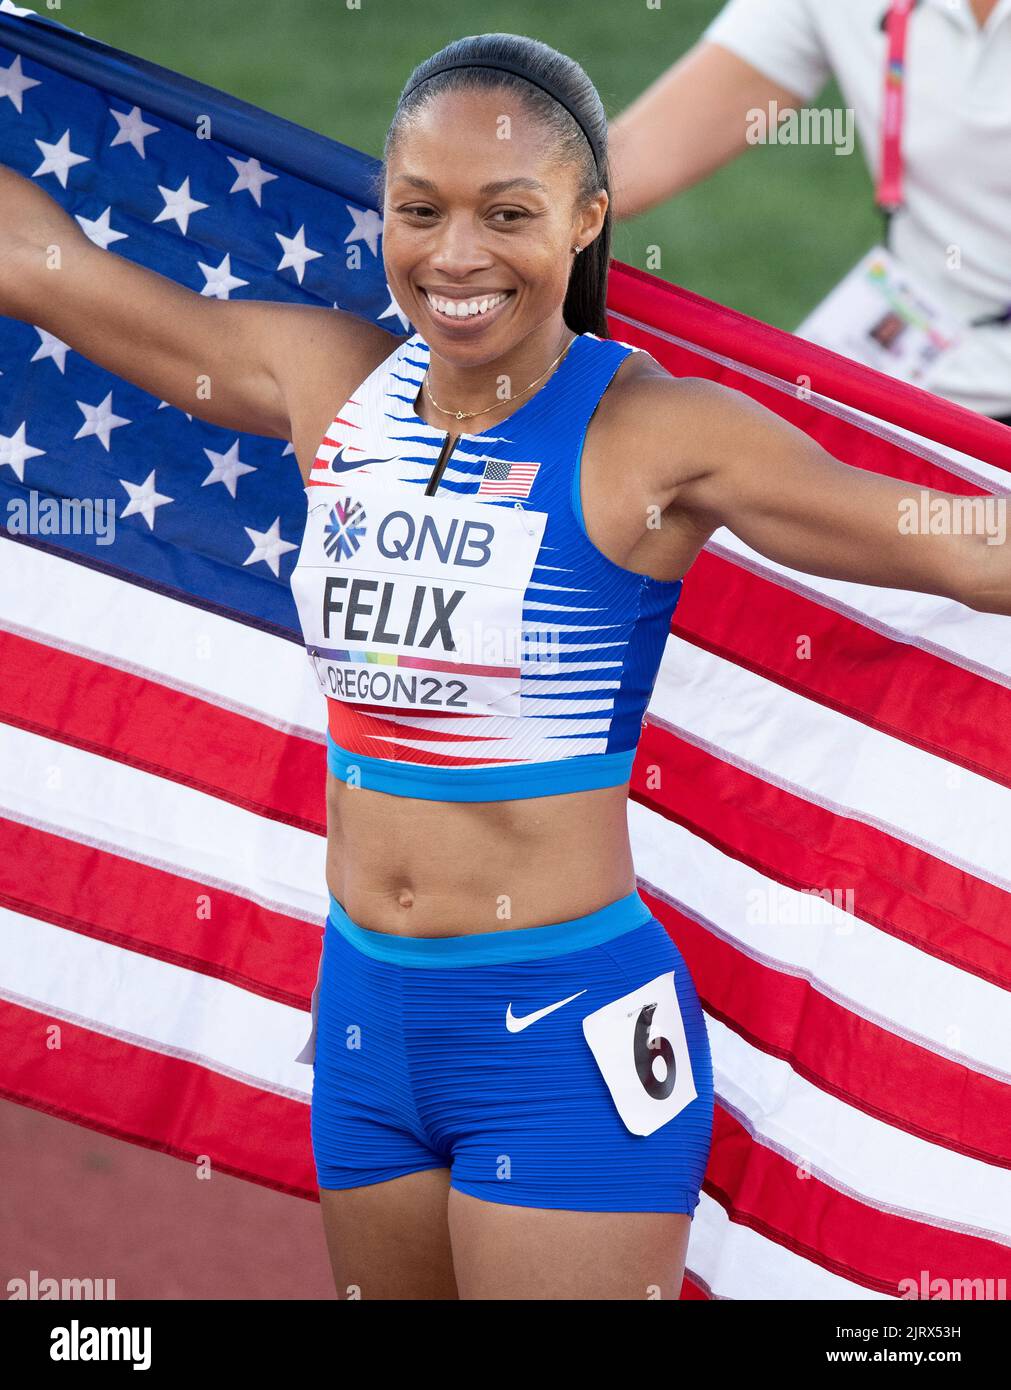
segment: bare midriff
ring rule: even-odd
[[[534,927],[581,917],[627,895],[636,888],[627,824],[628,785],[497,802],[434,801],[397,796],[351,786],[329,773],[327,777],[327,885],[353,922],[369,930],[404,936],[439,937]]]

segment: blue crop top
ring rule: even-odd
[[[625,570],[604,556],[585,534],[580,498],[580,460],[587,424],[630,345],[583,332],[546,383],[507,419],[481,434],[460,434],[431,496],[426,493],[448,434],[420,419],[414,408],[430,352],[420,333],[404,340],[343,405],[324,436],[307,485],[308,520],[291,582],[309,657],[328,704],[328,769],[337,777],[377,791],[435,800],[496,801],[619,785],[629,778],[640,731],[683,581],[661,581]],[[622,458],[614,459],[614,501],[620,505]]]

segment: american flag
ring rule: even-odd
[[[498,496],[523,499],[528,497],[540,466],[540,462],[512,462],[504,460],[495,459],[487,461],[477,491],[476,496]]]
[[[954,1280],[980,1281],[971,1296],[1000,1296],[1011,1240],[1011,941],[1011,647],[1008,620],[932,596],[822,579],[768,561],[724,530],[716,533],[689,571],[641,738],[628,815],[640,889],[683,952],[703,1000],[713,1049],[717,1099],[713,1152],[691,1236],[683,1298],[876,1300],[950,1293]],[[305,511],[295,460],[280,442],[222,431],[159,402],[28,325],[0,319],[0,636],[0,1088],[4,1096],[185,1159],[208,1153],[217,1168],[309,1200],[316,1197],[307,1123],[311,1070],[292,1061],[305,1038],[324,915],[324,707],[301,648],[288,581]],[[110,247],[204,292],[333,304],[404,331],[381,270],[381,224],[368,192],[374,161],[235,100],[4,4],[0,20],[0,160],[34,178]],[[754,396],[850,464],[952,492],[1008,496],[1011,432],[645,274],[616,264],[609,291],[611,335],[647,348],[675,374],[713,377]],[[27,508],[31,496],[112,499],[115,535],[10,533],[11,500]],[[199,114],[211,115],[212,140],[194,137]]]

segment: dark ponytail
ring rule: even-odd
[[[504,88],[514,93],[555,133],[560,158],[576,166],[580,175],[578,198],[584,203],[602,189],[611,195],[607,155],[607,118],[599,94],[579,63],[538,40],[500,32],[459,38],[419,65],[406,83],[388,131],[378,189],[380,201],[386,165],[403,126],[414,111],[440,93],[451,90]],[[589,332],[607,338],[606,308],[607,280],[610,257],[612,215],[609,204],[599,235],[574,258],[563,309],[564,323],[575,333]],[[559,90],[590,133],[600,154],[599,170],[587,137],[567,108],[538,86],[513,73],[479,66],[456,68],[436,75],[405,97],[405,93],[447,58],[478,63],[483,59],[509,62]]]

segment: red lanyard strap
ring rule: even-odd
[[[905,61],[908,19],[917,0],[892,0],[886,19],[887,44],[882,111],[882,135],[880,168],[876,191],[876,202],[887,214],[896,211],[902,204],[902,164],[901,143],[904,109],[905,81]]]

